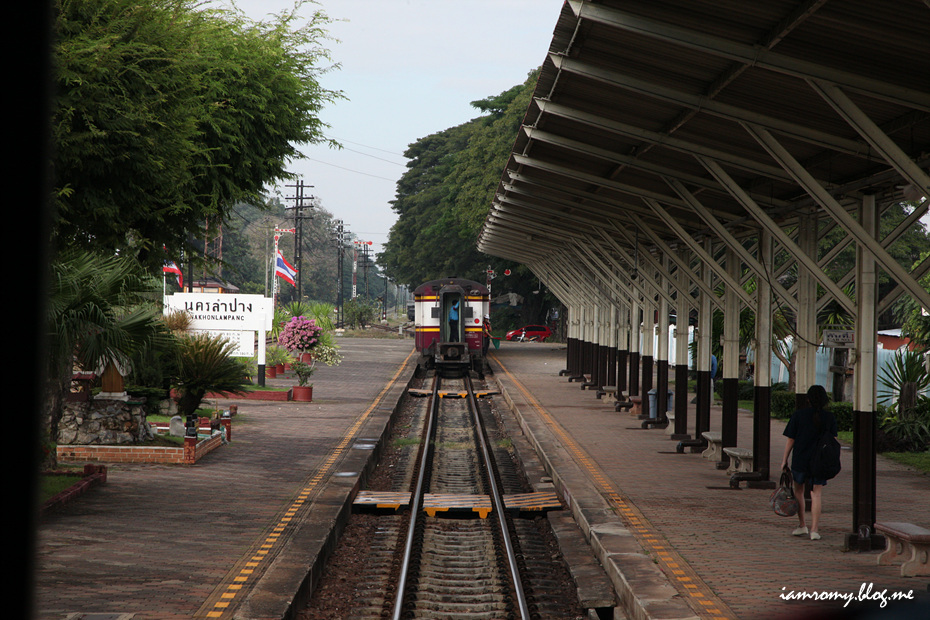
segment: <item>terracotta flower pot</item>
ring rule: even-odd
[[[298,386],[300,385],[292,387],[292,398],[294,401],[307,402],[312,402],[313,386]]]
[[[275,366],[275,368],[277,373],[280,374],[284,374],[285,370],[285,365],[284,363],[280,363]]]
[[[268,378],[275,378],[277,375],[277,369],[275,365],[270,365],[265,367],[265,376]]]
[[[312,364],[313,360],[312,353],[308,353],[304,352],[306,353],[301,353],[300,357],[300,361],[301,361],[307,364]]]

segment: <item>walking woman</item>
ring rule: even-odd
[[[837,436],[837,425],[835,416],[825,408],[829,401],[825,388],[819,385],[813,385],[807,392],[809,406],[795,411],[792,415],[783,433],[787,438],[780,470],[786,466],[791,454],[791,470],[794,483],[794,492],[799,501],[799,526],[791,533],[795,536],[803,536],[809,534],[812,541],[821,539],[818,529],[822,510],[822,491],[828,481],[811,476],[810,462],[818,440],[824,429],[829,429],[833,436]],[[809,528],[805,512],[804,489],[806,483],[811,485],[811,511]]]

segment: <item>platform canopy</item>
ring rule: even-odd
[[[577,290],[635,291],[634,274],[661,263],[696,270],[698,263],[709,264],[715,275],[704,284],[695,270],[695,287],[732,282],[720,258],[729,250],[747,270],[778,280],[758,248],[760,233],[770,236],[776,252],[788,253],[812,276],[821,301],[834,298],[852,315],[858,311],[848,289],[856,274],[827,278],[824,267],[848,244],[856,243],[899,287],[874,304],[879,313],[904,293],[930,308],[930,295],[917,282],[930,265],[903,267],[891,258],[885,247],[926,212],[926,199],[899,229],[880,239],[862,215],[864,202],[876,213],[904,199],[915,201],[930,194],[930,6],[929,0],[599,0],[569,0],[563,5],[535,91],[478,242],[480,251],[526,264],[562,298]],[[811,226],[820,236],[836,225],[846,230],[845,241],[820,257],[799,239],[799,231]],[[774,301],[798,308],[799,289],[784,289],[774,282]],[[739,293],[742,304],[755,303],[751,293]]]

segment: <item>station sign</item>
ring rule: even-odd
[[[273,298],[257,295],[244,295],[225,293],[177,293],[165,297],[165,313],[172,311],[182,311],[188,313],[191,319],[191,328],[200,331],[271,331],[273,324]]]
[[[255,331],[215,330],[205,330],[193,329],[192,331],[199,333],[205,333],[214,338],[221,338],[227,341],[231,346],[230,356],[235,357],[250,358],[256,356],[255,335]]]
[[[824,329],[822,333],[823,335],[823,346],[833,348],[854,348],[856,343],[855,334],[855,330],[849,329]]]

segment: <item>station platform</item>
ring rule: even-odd
[[[494,377],[516,414],[520,426],[551,473],[560,494],[573,513],[634,618],[688,618],[930,618],[930,577],[902,577],[898,566],[877,566],[877,552],[844,551],[844,536],[852,529],[852,450],[843,450],[843,471],[825,487],[820,541],[790,535],[798,519],[777,517],[769,507],[770,489],[730,488],[728,474],[698,452],[676,452],[677,442],[662,428],[643,429],[637,416],[614,410],[613,402],[559,375],[565,367],[565,345],[507,342],[490,354]],[[901,521],[930,526],[930,476],[878,456],[877,521]],[[784,422],[771,419],[771,468],[778,468],[784,448]],[[752,413],[739,411],[738,447],[752,446]],[[720,429],[721,409],[715,405],[711,411],[711,431]],[[890,599],[896,593],[910,593],[915,602]],[[695,411],[689,411],[689,430],[693,435]],[[870,599],[847,602],[843,596]]]
[[[352,508],[347,501],[377,457],[378,440],[388,429],[389,419],[416,366],[410,340],[342,339],[343,364],[319,369],[314,376],[313,403],[221,399],[216,405],[238,404],[232,441],[192,466],[111,465],[106,483],[42,519],[37,528],[35,580],[37,620],[174,620],[193,618],[254,620],[286,617],[319,576],[321,550],[332,545],[340,522]],[[902,578],[895,566],[876,566],[876,553],[842,552],[843,538],[851,522],[849,454],[839,477],[827,485],[820,542],[790,536],[796,520],[777,518],[768,507],[769,490],[728,487],[728,475],[698,453],[679,453],[664,429],[642,429],[639,420],[559,375],[565,364],[564,345],[507,342],[491,354],[497,406],[514,409],[513,430],[548,472],[566,509],[572,512],[634,619],[719,618],[841,617],[854,612],[869,618],[914,618],[927,609],[928,578]],[[926,524],[930,511],[930,477],[879,458],[879,519]],[[904,601],[850,603],[845,609],[842,600],[797,602],[780,598],[794,592],[856,594],[870,583],[872,593],[913,592],[920,609]],[[781,457],[783,423],[772,420],[773,459]],[[739,445],[748,445],[751,429],[750,413],[740,413]],[[712,409],[711,429],[719,427],[720,410]],[[286,384],[290,379],[270,379],[269,385]]]
[[[236,403],[239,413],[233,421],[232,441],[191,466],[109,465],[106,483],[45,517],[38,523],[34,577],[37,620],[176,620],[196,618],[282,619],[292,610],[295,594],[307,589],[320,570],[316,563],[320,550],[331,544],[337,525],[350,509],[346,499],[375,457],[377,443],[416,366],[411,339],[339,339],[343,363],[334,367],[320,366],[313,377],[314,397],[310,403],[235,399],[214,401],[220,409]],[[284,388],[295,383],[293,378],[267,379],[266,386]]]

